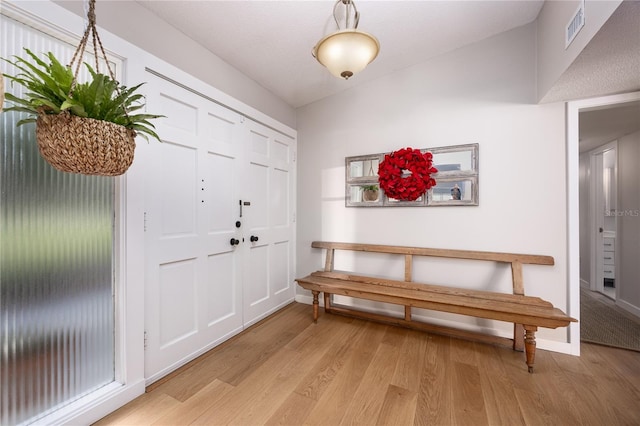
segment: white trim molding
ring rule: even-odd
[[[579,266],[580,250],[579,227],[579,113],[608,106],[632,102],[640,100],[640,91],[631,93],[621,94],[567,102],[566,106],[567,152],[567,238],[568,243],[567,247],[569,295],[568,293],[569,308],[567,314],[580,320],[580,270]],[[571,354],[580,355],[580,322],[569,325],[569,342],[571,349]]]

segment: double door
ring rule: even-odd
[[[295,139],[284,135],[159,77],[149,74],[147,103],[149,110],[166,116],[155,124],[163,143],[150,142],[146,161],[145,236],[145,293],[145,376],[149,384],[293,300],[295,289],[293,279],[293,261],[294,257],[293,196]]]

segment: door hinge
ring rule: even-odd
[[[144,212],[143,225],[143,231],[146,232],[147,230],[147,212]]]
[[[293,151],[293,162],[295,163],[297,160],[297,151]]]
[[[148,344],[148,342],[147,331],[144,331],[144,348],[146,351]]]

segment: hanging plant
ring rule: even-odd
[[[437,173],[438,170],[432,166],[433,155],[429,152],[423,153],[419,150],[408,147],[385,155],[384,160],[380,163],[378,173],[380,186],[388,197],[404,201],[414,201],[426,193],[426,191],[436,185],[435,179],[431,177],[431,173]]]
[[[95,0],[90,0],[89,23],[82,39],[69,65],[63,66],[51,52],[46,54],[48,63],[26,48],[27,59],[16,56],[14,61],[2,58],[20,71],[14,76],[4,74],[12,83],[18,83],[28,90],[22,99],[6,92],[6,99],[15,105],[4,111],[17,111],[29,113],[29,117],[18,122],[18,126],[32,122],[36,122],[36,137],[41,155],[53,166],[61,171],[84,174],[113,176],[123,174],[132,163],[135,147],[135,136],[159,138],[149,120],[162,117],[158,115],[135,113],[145,107],[143,95],[136,92],[142,84],[128,88],[118,83],[110,66],[95,27]],[[78,83],[77,78],[87,41],[92,31],[96,69],[85,63],[91,77],[87,83]],[[108,75],[99,72],[98,53],[100,49],[107,65]]]

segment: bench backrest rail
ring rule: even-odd
[[[552,256],[495,252],[426,248],[386,245],[381,245],[335,242],[313,241],[312,248],[326,248],[325,266],[323,271],[330,272],[334,271],[335,250],[359,251],[364,252],[381,253],[405,255],[404,281],[412,283],[413,256],[420,256],[489,261],[511,264],[513,294],[524,295],[522,264],[554,265],[554,260]]]

